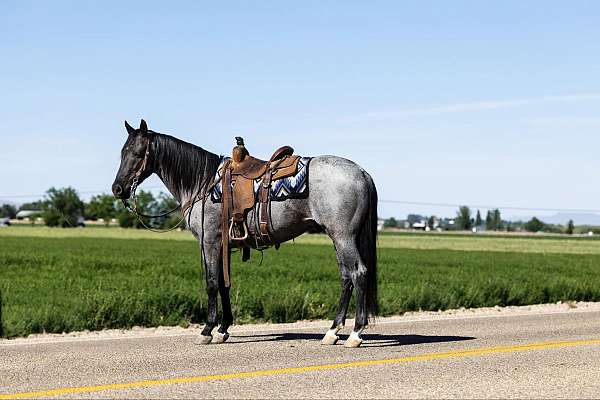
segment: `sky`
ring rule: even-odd
[[[547,209],[600,210],[600,188],[598,184],[600,132],[600,2],[590,1],[451,1],[393,1],[211,2],[23,1],[3,0],[0,4],[0,201],[22,202],[35,199],[51,187],[73,186],[87,199],[92,193],[110,192],[126,136],[123,120],[137,126],[143,117],[151,129],[181,138],[219,154],[230,153],[235,136],[243,136],[251,153],[264,159],[278,146],[290,144],[302,155],[336,154],[357,162],[374,177],[380,197],[379,214],[404,218],[408,212],[453,216],[457,204],[501,207],[504,215],[519,216],[550,213]],[[141,186],[159,191],[162,183],[153,177]]]

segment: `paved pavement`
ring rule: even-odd
[[[76,398],[334,398],[532,398],[597,398],[600,394],[600,306],[591,308],[542,312],[492,313],[438,317],[382,319],[366,333],[364,345],[358,349],[344,348],[342,340],[337,346],[321,346],[319,342],[327,325],[323,322],[281,326],[235,327],[228,342],[220,345],[199,346],[194,343],[197,330],[158,334],[0,341],[0,396]]]

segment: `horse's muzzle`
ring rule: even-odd
[[[114,183],[112,186],[112,191],[115,198],[120,199],[125,199],[126,197],[126,191],[124,187],[120,184],[118,183]]]

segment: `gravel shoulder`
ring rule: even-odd
[[[425,321],[472,318],[499,318],[503,317],[565,313],[592,312],[600,312],[600,302],[567,302],[569,303],[542,304],[525,306],[493,307],[467,309],[463,308],[434,312],[430,311],[410,312],[397,316],[379,317],[366,329],[375,329],[379,325]],[[200,335],[203,325],[193,324],[188,327],[175,326],[171,327],[164,326],[151,328],[141,327],[134,327],[130,329],[116,329],[97,331],[86,331],[57,334],[34,334],[27,337],[8,339],[0,339],[0,346],[7,345],[28,344],[67,341],[119,339],[154,337],[185,336]],[[250,332],[289,331],[321,328],[325,330],[330,327],[331,321],[327,320],[311,320],[291,323],[277,324],[270,323],[237,325],[232,326],[229,331],[232,334]],[[353,325],[353,319],[348,319],[346,325],[347,329]]]

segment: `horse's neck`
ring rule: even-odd
[[[203,185],[206,186],[206,182],[214,175],[216,171],[211,171],[209,159],[220,157],[205,150],[197,148],[190,148],[189,153],[185,152],[178,153],[179,159],[175,162],[162,154],[159,153],[164,150],[164,145],[157,145],[154,172],[157,174],[168,190],[183,207],[200,193]],[[182,169],[180,164],[184,164],[193,169],[193,176],[181,176]],[[192,152],[203,152],[200,157]],[[161,140],[170,140],[163,137]]]
[[[173,197],[177,200],[179,204],[184,204],[188,203],[193,195],[193,189],[180,184],[176,184],[170,177],[168,169],[162,168],[158,168],[155,172],[161,180],[167,189]]]

